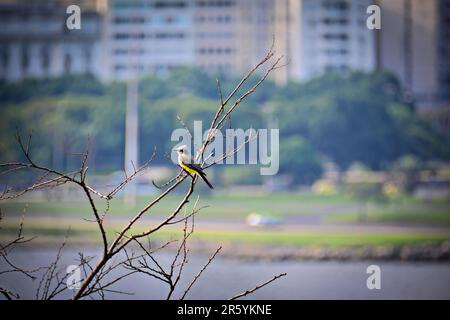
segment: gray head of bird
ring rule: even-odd
[[[188,149],[186,145],[182,145],[174,149],[178,154],[188,154]]]

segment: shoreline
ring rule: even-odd
[[[441,262],[446,263],[450,262],[450,242],[446,242],[430,244],[373,246],[365,245],[344,247],[318,246],[281,246],[249,244],[238,245],[231,242],[216,243],[212,241],[192,240],[189,246],[190,253],[196,255],[209,256],[221,245],[222,249],[219,255],[222,259],[232,260],[253,261],[287,262],[304,261],[379,261],[406,262]],[[40,237],[29,243],[25,246],[15,249],[15,251],[28,251],[51,250],[56,249],[62,244],[53,238],[47,238],[45,239]],[[100,248],[100,243],[88,242],[81,239],[75,239],[71,238],[66,245],[66,249],[72,250],[76,247],[82,251],[91,251]],[[165,254],[175,252],[175,248],[170,246],[161,251]],[[157,247],[163,244],[163,242],[153,241],[152,246]]]

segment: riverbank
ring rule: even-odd
[[[336,225],[307,225],[298,223],[282,224],[276,226],[255,228],[238,221],[203,218],[196,220],[194,233],[189,240],[190,251],[208,254],[221,245],[223,257],[234,259],[267,260],[277,261],[322,260],[336,260],[341,261],[354,260],[415,261],[450,261],[450,232],[449,228],[425,227],[410,227],[360,224]],[[37,237],[26,245],[35,247],[58,246],[67,234],[69,244],[83,248],[100,246],[100,237],[95,223],[74,217],[59,218],[40,216],[29,216],[25,219],[23,233],[24,237]],[[172,225],[152,235],[151,240],[155,246],[168,240],[181,238],[182,234],[181,225]],[[17,236],[17,230],[20,218],[12,217],[3,221],[0,236],[0,243],[5,243]],[[112,239],[128,220],[121,218],[114,218],[106,221],[104,225],[108,238]],[[146,218],[131,232],[141,232],[149,226],[156,225],[161,221],[156,218]]]
[[[294,247],[280,246],[282,247],[265,247],[244,245],[242,246],[231,246],[225,247],[222,251],[221,256],[227,258],[233,259],[256,260],[281,261],[324,261],[328,260],[339,261],[416,261],[450,262],[450,242],[445,242],[440,244],[427,244],[396,246],[366,246],[344,247],[326,247],[316,246]],[[209,244],[203,244],[204,247],[198,245],[193,247],[194,252],[206,253],[214,248]]]

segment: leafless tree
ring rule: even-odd
[[[37,278],[33,274],[38,270],[26,270],[12,262],[8,257],[13,250],[18,246],[25,243],[33,240],[33,238],[26,238],[22,235],[24,218],[22,217],[21,221],[20,221],[16,237],[12,240],[4,244],[0,244],[0,255],[1,261],[6,265],[5,269],[0,271],[0,276],[7,274],[15,273],[19,273],[27,277],[32,280],[34,280]],[[20,298],[19,294],[12,291],[6,288],[0,287],[0,294],[4,296],[6,299],[10,300],[14,298],[16,299]],[[3,219],[3,214],[0,208],[0,224]],[[1,231],[1,224],[0,229]]]
[[[194,231],[194,216],[200,210],[198,197],[190,211],[186,213],[186,205],[190,200],[198,178],[182,171],[165,183],[158,187],[161,192],[144,207],[140,210],[112,237],[108,237],[105,226],[108,215],[110,200],[132,180],[149,167],[155,155],[155,151],[149,161],[140,167],[134,167],[133,173],[125,173],[125,178],[108,193],[103,193],[90,186],[87,181],[89,151],[81,153],[81,163],[78,170],[71,172],[62,172],[35,162],[30,152],[32,136],[31,132],[25,142],[19,133],[16,138],[26,160],[25,162],[13,162],[0,164],[1,175],[12,174],[20,170],[33,170],[41,174],[30,187],[19,190],[6,188],[0,196],[4,200],[18,197],[32,191],[44,188],[53,188],[66,183],[74,184],[82,190],[91,210],[101,243],[102,253],[97,259],[79,254],[79,267],[83,275],[73,299],[92,298],[97,295],[103,299],[107,292],[127,294],[127,292],[114,290],[112,285],[134,274],[143,274],[166,283],[168,287],[167,299],[172,299],[188,259],[188,239]],[[196,160],[205,169],[234,154],[254,137],[250,137],[242,144],[230,152],[220,155],[214,163],[206,164],[211,155],[205,155],[205,149],[214,139],[216,133],[224,127],[237,107],[265,81],[271,72],[280,67],[281,57],[275,57],[273,42],[271,48],[263,59],[252,68],[248,72],[227,96],[224,96],[219,81],[217,83],[219,106],[211,121],[207,136],[197,153]],[[188,188],[173,211],[168,213],[159,223],[141,232],[135,233],[133,228],[141,218],[182,184],[184,180],[188,180]],[[41,299],[53,299],[66,289],[64,283],[68,275],[57,268],[65,241],[59,249],[54,262],[43,270],[36,298]],[[183,224],[183,234],[180,240],[170,241],[155,249],[144,242],[164,227],[174,224]],[[173,245],[177,246],[174,258],[169,268],[162,266],[154,255],[157,251]],[[195,283],[222,248],[218,248],[184,291],[180,298],[184,299]],[[2,258],[7,259],[7,250],[12,246],[24,242],[21,232],[22,224],[16,240],[1,247]],[[275,276],[261,285],[237,295],[233,299],[245,296],[285,275],[284,273]],[[0,287],[0,292],[7,298],[18,298],[16,294]],[[14,272],[21,272],[32,278],[33,274],[9,263]],[[98,201],[107,201],[106,211],[101,212],[98,205]],[[118,269],[126,271],[120,275],[109,276]],[[134,251],[135,246],[140,250],[138,255]],[[244,91],[245,85],[251,89]],[[253,77],[258,77],[256,81],[252,82]],[[185,214],[181,214],[184,208]]]

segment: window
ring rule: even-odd
[[[155,36],[156,38],[161,39],[180,39],[185,37],[185,34],[181,33],[157,33]]]
[[[64,69],[66,73],[70,73],[72,70],[72,58],[70,54],[68,53],[67,52],[64,56]]]
[[[85,67],[85,72],[88,73],[90,72],[92,59],[91,48],[88,46],[87,45],[84,49]]]
[[[49,45],[45,45],[47,44],[43,45],[41,49],[42,63],[42,67],[45,72],[47,72],[50,66],[50,50]]]
[[[324,24],[329,25],[344,25],[348,23],[348,19],[342,18],[324,18],[323,21]]]
[[[124,33],[118,33],[114,35],[114,38],[120,40],[125,40],[130,38],[135,39],[143,39],[147,36],[143,33],[130,34]],[[149,37],[148,35],[147,37]]]
[[[154,3],[154,7],[157,8],[182,8],[187,6],[187,3],[183,1],[157,1]]]
[[[115,49],[114,52],[115,55],[121,55],[126,54],[128,53],[128,49],[118,48],[120,49]]]
[[[342,40],[344,41],[348,39],[348,35],[346,34],[341,33],[339,34],[324,34],[323,37],[328,40]]]
[[[5,70],[8,66],[9,62],[9,56],[8,47],[6,46],[2,46],[0,50],[0,53],[1,57],[0,57],[2,66]]]
[[[341,10],[343,11],[348,9],[348,3],[345,1],[336,1],[330,0],[332,1],[324,1],[323,3],[323,7],[330,10]]]
[[[325,52],[327,55],[344,55],[348,54],[348,50],[346,49],[329,49],[325,50]]]
[[[227,0],[223,1],[197,1],[196,4],[197,6],[202,7],[229,7],[235,5],[235,1]]]
[[[197,51],[201,54],[230,54],[233,50],[230,48],[201,48]]]
[[[22,69],[25,73],[28,69],[29,65],[29,50],[28,45],[24,44],[22,47],[21,64]]]
[[[118,64],[114,66],[115,71],[119,71],[128,69],[127,68],[126,65]]]
[[[146,22],[146,19],[143,17],[135,17],[121,16],[117,16],[119,17],[115,17],[113,21],[117,24],[142,24]]]
[[[128,39],[129,37],[129,35],[125,33],[118,33],[114,35],[114,38],[117,39]]]
[[[197,16],[195,19],[197,22],[202,23],[206,21],[206,17],[204,16]]]
[[[144,8],[146,5],[147,4],[142,1],[130,0],[126,0],[122,1],[115,1],[114,5],[112,5],[116,8],[121,9],[128,9],[135,8],[133,9],[140,8]]]
[[[335,72],[344,73],[349,71],[350,69],[348,65],[342,64],[340,65],[326,65],[325,67],[325,71],[328,72]]]

